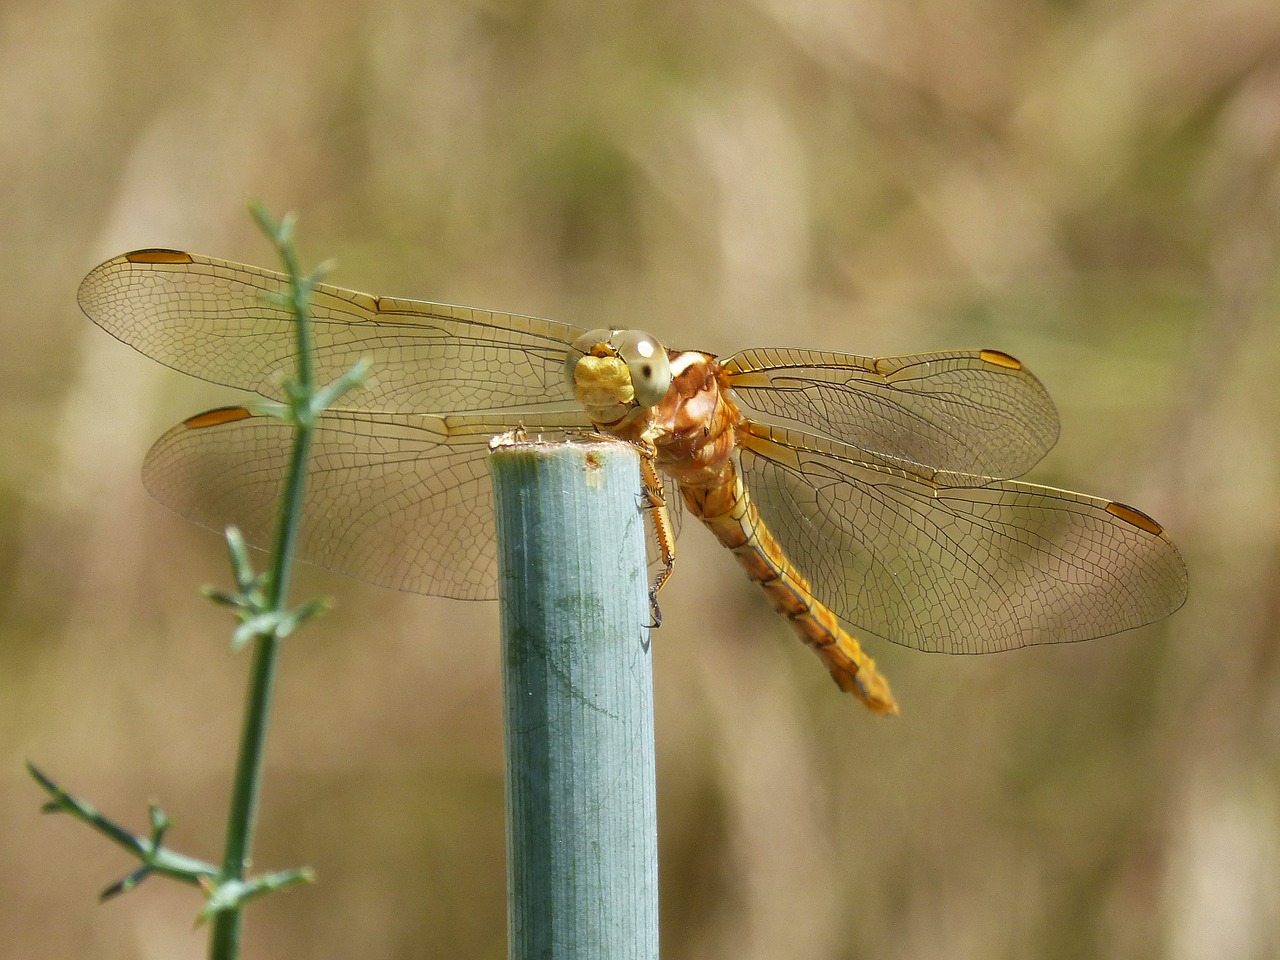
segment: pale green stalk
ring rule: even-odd
[[[648,640],[649,610],[637,452],[622,443],[501,446],[491,457],[499,547],[506,762],[509,957],[513,959],[654,960],[657,956],[657,849],[651,661]]]

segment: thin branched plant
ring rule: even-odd
[[[263,760],[281,642],[300,625],[326,608],[328,602],[318,598],[290,608],[288,597],[302,515],[306,469],[314,427],[323,411],[361,382],[366,367],[363,361],[331,383],[317,386],[313,378],[309,303],[312,292],[328,270],[327,263],[304,275],[294,245],[295,220],[290,214],[276,221],[261,204],[253,204],[250,212],[276,249],[289,282],[274,305],[287,309],[295,321],[297,366],[294,375],[285,383],[285,402],[257,404],[255,412],[276,417],[292,427],[292,450],[280,498],[276,530],[266,570],[255,571],[245,540],[234,526],[225,531],[235,586],[231,591],[205,587],[204,593],[213,603],[233,609],[237,622],[231,641],[232,649],[250,648],[252,657],[237,761],[231,791],[222,859],[219,865],[182,854],[163,845],[171,818],[155,804],[149,808],[150,831],[145,835],[132,833],[66,789],[29,761],[28,771],[49,795],[44,812],[68,813],[128,851],[140,862],[138,867],[100,891],[103,901],[128,891],[153,874],[200,887],[206,897],[196,922],[210,921],[210,960],[232,960],[239,956],[244,904],[270,892],[315,880],[312,869],[304,867],[251,875],[248,871],[257,816]]]

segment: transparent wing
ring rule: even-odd
[[[739,459],[751,498],[790,560],[810,582],[816,597],[856,631],[934,653],[985,653],[1048,642],[1081,640],[1112,634],[1162,618],[1177,609],[1187,597],[1187,573],[1180,554],[1155,521],[1122,504],[1060,490],[1012,481],[956,484],[954,476],[915,470],[812,435],[748,423],[743,432]]]
[[[557,322],[457,306],[374,296],[324,284],[316,286],[312,303],[316,381],[322,384],[337,378],[364,356],[373,362],[364,387],[343,397],[343,407],[392,413],[518,412],[554,409],[573,403],[563,372],[565,347],[582,331]],[[183,373],[281,400],[283,380],[293,372],[297,347],[290,313],[272,299],[286,288],[286,277],[276,272],[178,251],[143,250],[113,258],[91,271],[80,285],[79,303],[86,314],[110,333],[141,352]]]
[[[490,437],[516,425],[478,416],[429,416],[333,410],[322,417],[314,435],[299,550],[304,560],[380,586],[463,599],[493,599],[497,592],[491,483],[485,462]],[[142,473],[150,494],[180,515],[217,531],[234,522],[252,545],[265,547],[273,538],[278,496],[290,455],[292,431],[284,422],[239,408],[226,408],[199,415],[168,431],[148,452]],[[530,434],[583,428],[586,419],[580,414],[522,418]]]
[[[1020,476],[1043,457],[1057,440],[1059,424],[1055,407],[1041,383],[1014,358],[994,350],[978,350],[879,358],[798,349],[751,349],[721,362],[738,399],[745,405],[786,427],[816,434],[876,454],[953,473],[988,479]]]

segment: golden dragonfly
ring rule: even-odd
[[[1181,556],[1158,522],[1127,504],[1014,480],[1045,456],[1058,437],[1058,415],[1044,387],[1016,358],[989,348],[877,359],[808,349],[754,348],[724,359],[696,351],[671,351],[638,331],[598,330],[489,310],[375,296],[321,283],[312,298],[316,382],[337,378],[364,357],[372,362],[365,382],[322,416],[314,442],[300,555],[310,562],[387,587],[464,599],[496,597],[495,536],[486,459],[489,438],[519,425],[534,433],[597,431],[648,449],[646,492],[662,506],[657,470],[677,487],[684,506],[728,548],[798,634],[823,660],[837,684],[878,713],[897,713],[893,694],[859,640],[888,640],[927,652],[980,653],[1109,635],[1164,618],[1185,602],[1188,576]],[[97,266],[82,282],[78,300],[89,317],[124,343],[183,373],[280,401],[296,347],[291,315],[269,296],[285,290],[288,279],[273,271],[173,250],[149,249],[124,254]],[[225,407],[192,417],[160,437],[144,460],[144,482],[155,498],[185,517],[217,530],[234,521],[252,543],[268,543],[290,441],[286,423],[244,407]]]

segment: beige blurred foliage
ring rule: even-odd
[[[174,816],[177,847],[216,859],[247,660],[227,653],[228,622],[195,595],[197,584],[227,580],[218,538],[171,517],[143,493],[137,472],[148,443],[173,421],[232,397],[147,362],[90,324],[74,305],[77,282],[94,263],[129,248],[164,245],[270,265],[244,209],[250,196],[300,212],[304,253],[339,259],[336,281],[359,289],[651,330],[672,345],[728,352],[747,345],[802,345],[877,355],[979,345],[1011,351],[1038,372],[1060,404],[1064,437],[1032,479],[1131,501],[1161,519],[1185,553],[1192,599],[1172,620],[1112,639],[975,659],[875,650],[903,704],[903,717],[880,721],[840,694],[709,538],[688,530],[655,642],[664,956],[678,958],[1280,958],[1280,484],[1277,389],[1280,207],[1280,7],[1272,0],[1150,0],[1120,3],[904,0],[600,3],[581,0],[327,3],[9,0],[0,9],[0,396],[0,936],[10,957],[202,957],[193,892],[156,882],[100,908],[95,891],[129,868],[126,858],[68,820],[38,817],[39,794],[20,766],[29,757],[139,830],[153,798]],[[338,610],[288,644],[271,742],[257,865],[317,867],[321,883],[252,906],[245,957],[501,957],[505,955],[500,712],[495,606],[397,595],[310,570],[298,589],[337,597]]]

